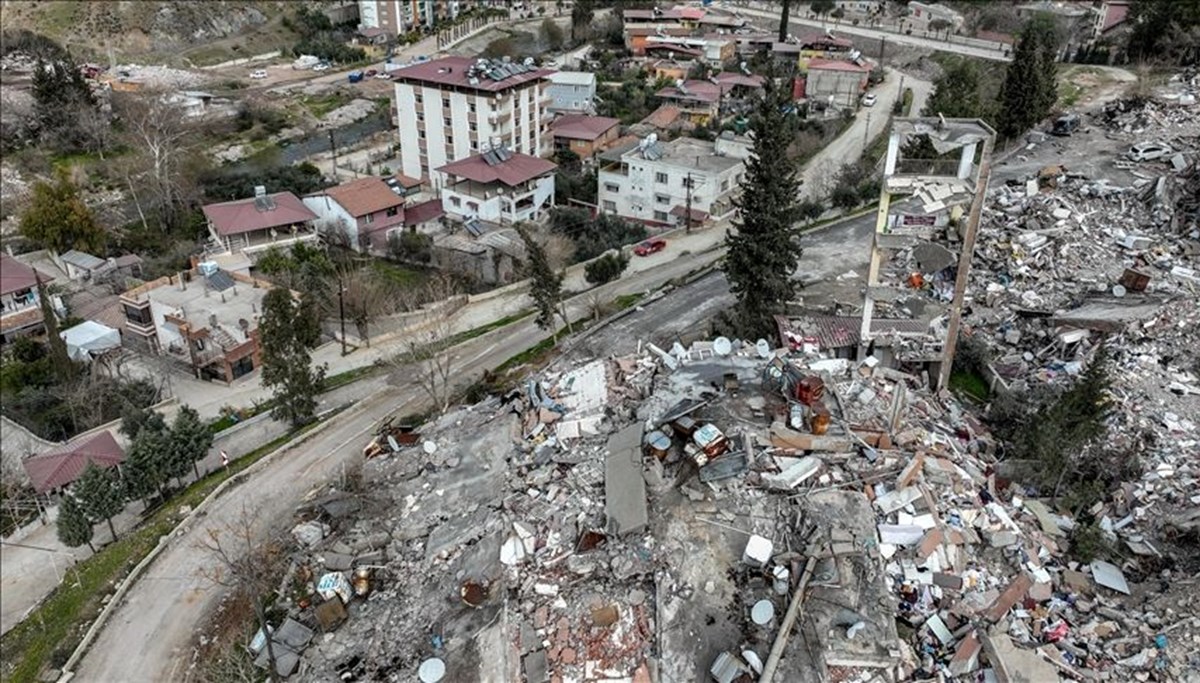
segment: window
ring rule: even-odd
[[[472,140],[470,144],[472,150],[477,150],[478,148],[478,142],[474,140]]]
[[[724,192],[729,189],[729,180],[727,179],[722,181],[721,186],[721,191]]]
[[[423,140],[427,137],[424,130],[420,130],[419,133],[419,139]]]
[[[387,217],[394,217],[398,215],[399,211],[398,207],[393,206],[387,209],[385,213]]]
[[[668,216],[667,212],[661,211],[654,211],[654,220],[661,222],[668,222]]]
[[[476,106],[475,102],[470,102],[468,107],[470,113],[475,113],[476,111]]]
[[[655,199],[658,204],[669,204],[671,199],[669,195],[656,194]]]
[[[472,132],[477,132],[478,128],[477,124],[475,123],[470,123],[469,126],[469,130]]]
[[[422,104],[423,102],[423,98],[422,94],[418,92],[418,93],[415,94],[415,100],[416,104]]]
[[[669,180],[667,173],[661,172],[656,172],[655,177],[656,183],[667,184]]]
[[[442,99],[442,105],[445,109],[450,107],[450,101],[448,97],[443,96]]]
[[[425,119],[423,113],[418,113],[416,117],[418,122],[423,122]]]
[[[479,207],[478,203],[474,202],[467,202],[467,209],[472,212],[478,212]]]
[[[125,316],[128,321],[137,323],[143,325],[148,325],[152,324],[152,315],[149,308],[144,308],[134,307],[126,305],[124,308]]]
[[[681,180],[681,186],[686,188],[690,187],[694,187],[696,183],[692,179],[690,176],[684,176]]]
[[[607,212],[616,212],[615,202],[608,200],[604,200],[602,203],[602,209]]]
[[[363,218],[364,224],[369,225],[373,223],[374,219],[374,213],[367,213]]]
[[[447,137],[446,141],[448,145],[452,145],[454,141],[453,136],[452,134],[448,134]]]
[[[443,119],[445,127],[450,127],[452,126],[452,122],[450,118],[448,117],[444,117]]]
[[[607,192],[618,193],[620,192],[620,185],[613,183],[605,183],[605,189]]]
[[[460,198],[456,196],[451,196],[451,202],[452,206],[457,207],[461,207],[461,203],[462,203]]]

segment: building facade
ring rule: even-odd
[[[39,278],[44,285],[51,282],[54,278],[40,273],[6,253],[0,252],[0,342],[7,342],[19,336],[38,334],[44,331],[44,321],[37,289],[37,282]]]
[[[550,118],[546,77],[554,72],[524,64],[460,57],[448,57],[416,64],[394,71],[396,117],[400,146],[401,174],[426,181],[437,168],[491,148],[504,146],[516,152],[533,156],[543,156],[550,152],[550,138],[546,133]]]
[[[303,204],[318,216],[316,223],[318,229],[325,238],[336,243],[345,242],[349,247],[361,251],[381,251],[387,248],[388,233],[403,227],[405,218],[405,198],[388,185],[386,181],[378,177],[365,177],[351,182],[329,188],[303,199]]]
[[[554,205],[555,183],[554,172],[557,167],[552,161],[499,148],[436,168],[435,183],[439,189],[444,212],[460,220],[476,219],[503,224],[537,220]]]
[[[268,193],[259,185],[255,197],[203,206],[202,211],[206,218],[211,242],[209,253],[240,253],[253,263],[270,248],[288,249],[296,243],[316,243],[320,238],[313,221],[318,217],[291,192]]]
[[[718,149],[716,143],[683,137],[664,143],[652,135],[631,144],[614,148],[601,155],[601,166],[598,176],[598,200],[602,211],[640,222],[665,226],[683,225],[689,201],[694,225],[712,215],[721,216],[732,210],[732,202],[744,171],[743,161]]]
[[[358,11],[360,28],[371,28],[382,29],[394,36],[424,27],[433,28],[440,21],[454,18],[462,11],[472,4],[469,0],[359,0]]]
[[[607,148],[618,138],[620,120],[614,118],[578,115],[564,115],[555,120],[551,127],[554,140],[555,151],[570,150],[586,163],[590,162],[593,156]]]
[[[596,92],[596,74],[588,72],[570,72],[562,71],[550,75],[547,90],[550,100],[549,111],[553,113],[591,113],[594,109],[593,103]]]

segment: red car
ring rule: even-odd
[[[634,253],[639,256],[646,256],[663,250],[667,245],[666,239],[654,238],[645,241],[637,245],[634,250]]]

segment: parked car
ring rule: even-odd
[[[862,99],[862,106],[867,107],[872,107],[876,104],[877,100],[877,96],[873,93],[869,93],[864,95]]]
[[[267,71],[259,69],[261,70],[256,70],[250,73],[249,78],[254,79],[266,79],[268,76]]]
[[[375,69],[369,69],[365,71],[365,76],[368,77],[372,77],[376,76],[379,72]]]
[[[646,256],[661,251],[667,247],[667,240],[660,238],[652,238],[637,245],[634,250],[634,253],[639,256]]]
[[[326,62],[320,62],[312,67],[312,70],[319,72],[322,72],[331,68],[330,64]]]
[[[1069,136],[1080,127],[1081,122],[1080,117],[1076,114],[1065,114],[1054,121],[1050,133],[1057,136]]]
[[[380,79],[391,79],[391,74],[385,71],[376,74],[373,78]]]
[[[363,72],[356,70],[348,73],[348,79],[349,83],[357,83],[363,80]]]
[[[1167,156],[1173,153],[1173,149],[1164,143],[1148,142],[1142,142],[1134,145],[1127,154],[1129,159],[1136,162],[1156,160]]]

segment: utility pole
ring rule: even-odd
[[[863,153],[865,153],[869,144],[870,130],[871,112],[867,111],[866,124],[864,131],[863,146]]]
[[[340,320],[341,340],[341,356],[347,355],[346,331],[344,305],[344,285],[341,277],[339,274],[338,281],[339,288],[338,292],[339,316]]]
[[[686,181],[686,187],[687,191],[686,196],[685,227],[685,232],[690,234],[692,219],[692,212],[691,208],[692,204],[692,175],[689,171]]]
[[[338,180],[336,147],[334,136],[334,130],[331,126],[328,130],[331,155],[332,159],[331,180],[336,184]]]

